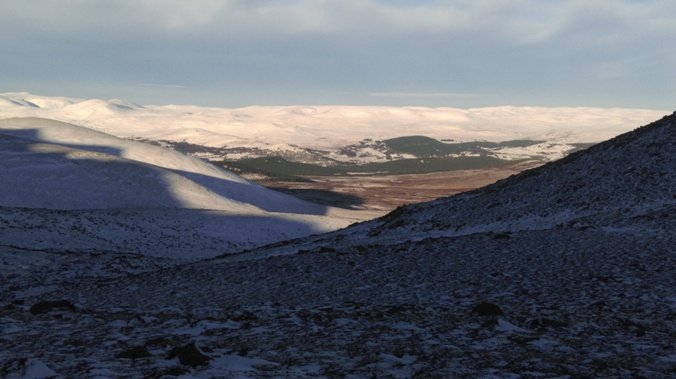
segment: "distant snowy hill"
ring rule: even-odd
[[[330,209],[261,187],[204,161],[163,148],[122,139],[83,127],[46,119],[18,118],[0,120],[0,211],[0,219],[12,219],[13,228],[0,226],[1,243],[14,243],[24,246],[39,245],[46,248],[95,248],[109,250],[142,251],[152,255],[185,257],[206,256],[221,251],[232,251],[278,240],[330,230],[350,224],[356,216],[347,211]],[[30,223],[37,219],[45,220],[41,236],[19,231],[20,220]],[[163,247],[160,252],[153,251],[152,242],[160,239],[174,247]],[[78,236],[68,235],[68,228],[82,231]]]
[[[416,157],[378,149],[378,142],[399,137],[419,135],[449,142],[530,140],[543,141],[534,146],[520,148],[508,147],[487,151],[490,155],[507,159],[520,159],[526,157],[541,157],[547,160],[557,159],[576,148],[575,144],[600,142],[664,115],[666,111],[633,109],[515,107],[511,106],[467,109],[447,108],[357,106],[255,106],[235,109],[198,107],[185,105],[143,106],[121,100],[81,99],[39,96],[27,93],[0,93],[0,117],[42,117],[77,124],[124,138],[138,138],[156,141],[186,142],[191,144],[221,149],[218,153],[202,153],[204,157],[215,159],[235,159],[266,156],[281,156],[294,161],[323,164],[333,161],[363,163]]]

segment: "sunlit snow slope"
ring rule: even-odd
[[[421,135],[433,138],[460,141],[504,141],[518,139],[546,140],[561,143],[600,142],[665,115],[667,111],[639,109],[559,107],[555,108],[506,106],[468,109],[448,108],[361,106],[254,106],[234,109],[201,107],[184,105],[144,106],[117,99],[105,100],[39,96],[24,92],[0,94],[0,117],[41,117],[71,122],[125,138],[134,137],[156,140],[184,141],[195,144],[217,147],[230,146],[244,146],[271,149],[292,149],[296,147],[331,150],[368,138],[380,140],[404,136]]]
[[[1,164],[6,167],[1,174],[6,184],[2,195],[2,205],[54,208],[72,208],[169,207],[211,209],[238,212],[267,211],[312,214],[320,214],[324,211],[320,207],[248,182],[238,176],[198,159],[156,146],[125,140],[86,128],[46,119],[25,118],[0,120],[0,135],[4,136],[6,148],[2,152],[5,157]],[[36,196],[31,196],[27,190],[35,191]]]
[[[313,204],[252,184],[233,174],[202,161],[161,147],[125,140],[86,128],[47,119],[25,118],[0,120],[0,217],[3,221],[0,231],[0,242],[14,246],[39,246],[43,248],[65,248],[138,251],[145,254],[169,256],[177,255],[204,256],[335,229],[356,221],[349,211],[337,210]]]

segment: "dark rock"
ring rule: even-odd
[[[511,233],[509,232],[495,232],[497,233],[493,233],[493,238],[496,239],[509,239],[511,235]]]
[[[142,346],[138,346],[140,347],[134,347],[127,350],[121,352],[116,356],[117,358],[134,359],[138,359],[148,357],[150,356],[150,354],[146,347]]]
[[[481,302],[472,309],[472,313],[481,316],[499,316],[504,315],[504,312],[495,304],[487,302]]]
[[[538,339],[540,337],[536,336],[521,335],[515,334],[509,334],[507,337],[509,340],[517,344],[522,345],[526,345],[531,342]]]
[[[178,358],[180,363],[184,365],[194,367],[203,365],[207,365],[211,358],[205,354],[201,353],[194,343],[190,343],[181,347],[175,347],[171,352],[168,359]]]
[[[145,341],[144,345],[146,348],[150,346],[151,347],[163,347],[170,346],[171,344],[172,343],[165,338],[163,337],[154,337],[156,338],[152,338]]]
[[[55,310],[66,310],[74,312],[77,310],[73,304],[66,300],[57,300],[55,301],[42,301],[37,303],[30,308],[30,313],[34,315],[45,314]]]

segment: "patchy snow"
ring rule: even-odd
[[[496,331],[508,333],[515,333],[520,334],[518,333],[527,334],[532,333],[532,332],[523,328],[517,326],[503,319],[499,319],[497,320],[498,324],[496,327]]]
[[[210,364],[210,367],[206,370],[195,373],[192,376],[199,378],[212,378],[221,376],[226,377],[237,378],[257,377],[258,367],[266,367],[273,368],[280,364],[262,359],[251,358],[234,355],[225,355],[214,359]]]
[[[563,143],[556,143],[546,142],[523,147],[508,147],[489,149],[491,151],[500,159],[514,160],[521,159],[531,159],[534,157],[541,157],[548,161],[552,161],[560,159],[566,156],[571,151],[575,149],[575,146]]]
[[[52,379],[58,377],[57,373],[55,372],[38,359],[27,359],[19,364],[14,372],[9,372],[5,379]]]

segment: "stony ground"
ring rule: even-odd
[[[324,247],[294,255],[260,258],[231,257],[172,268],[162,268],[159,260],[150,272],[111,275],[117,269],[101,268],[99,256],[87,260],[97,268],[88,272],[80,265],[61,265],[58,271],[38,270],[3,284],[0,315],[1,340],[0,373],[9,375],[42,363],[61,377],[168,377],[186,374],[197,377],[456,377],[669,377],[676,373],[676,272],[675,236],[663,233],[642,235],[624,231],[572,228],[553,231],[527,231],[511,234],[480,234],[455,238],[440,238],[389,246],[368,245]],[[193,344],[206,361],[183,359],[171,351]],[[33,314],[36,303],[66,299],[72,306],[57,306],[45,313]],[[91,279],[93,271],[108,278]]]

